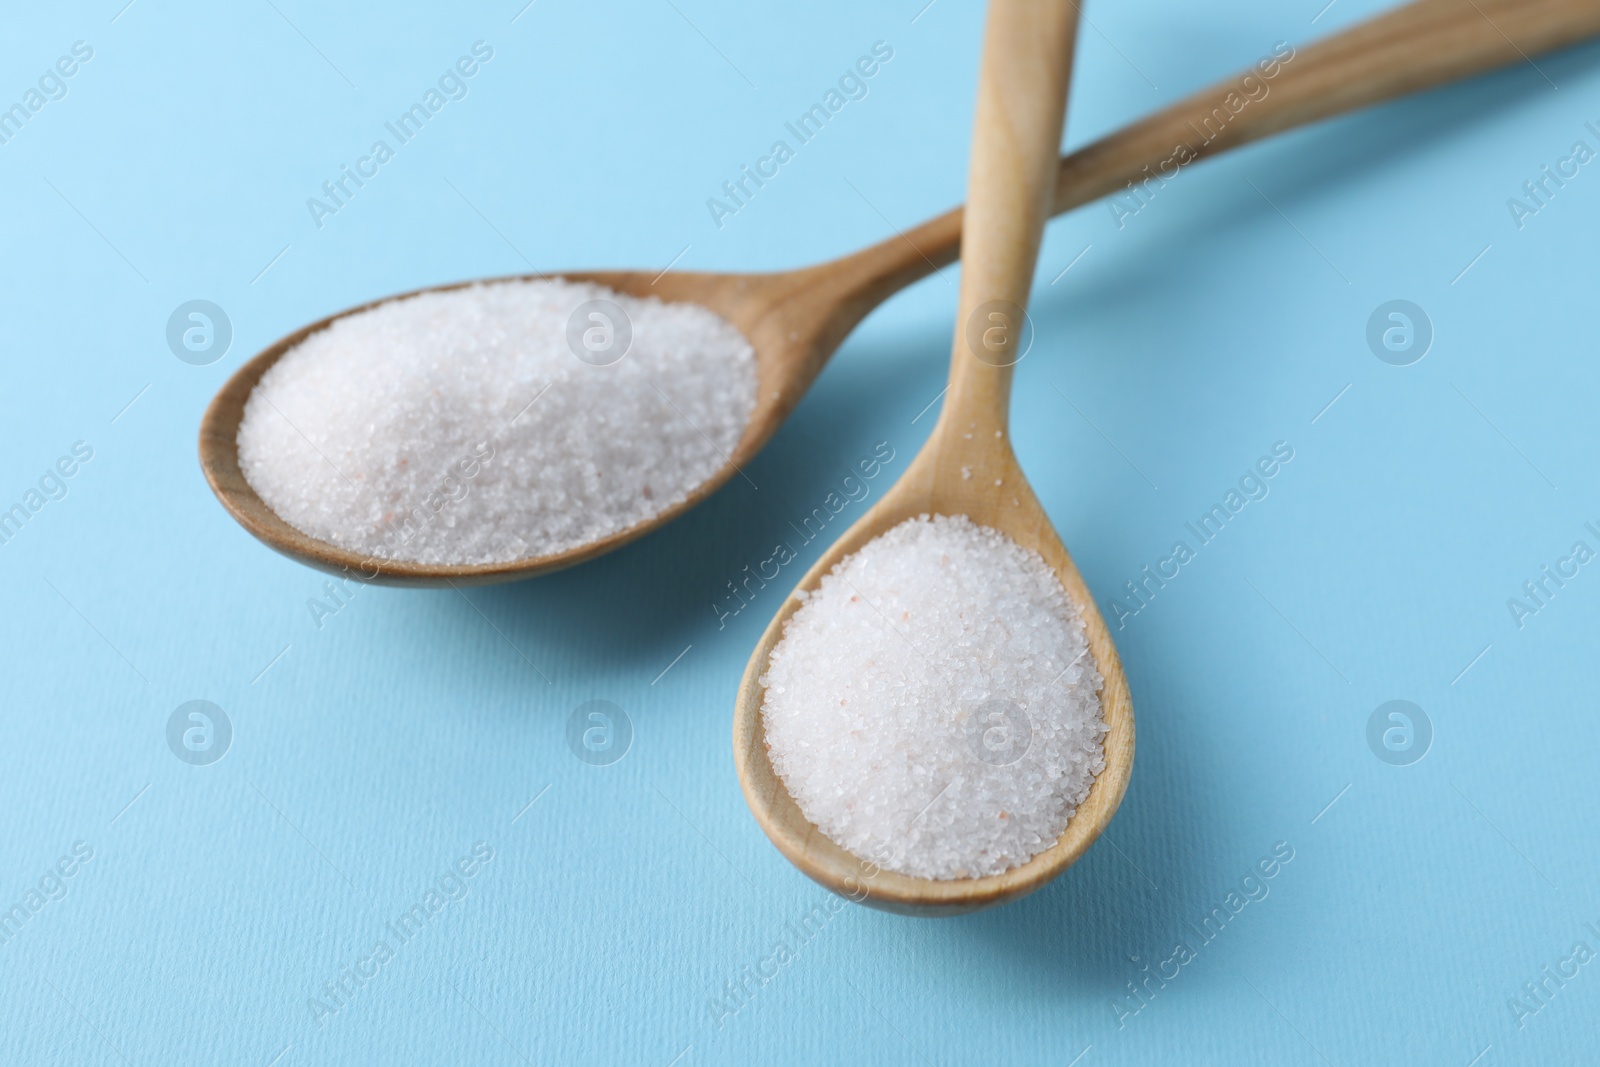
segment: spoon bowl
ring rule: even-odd
[[[759,451],[793,409],[838,344],[860,318],[851,319],[850,292],[839,293],[840,284],[873,248],[846,261],[791,272],[763,274],[598,272],[562,274],[564,280],[596,283],[631,296],[692,303],[708,308],[735,326],[753,346],[757,373],[756,405],[739,443],[714,476],[695,488],[688,496],[639,524],[552,555],[485,564],[437,564],[378,558],[343,548],[303,533],[278,516],[249,483],[239,466],[238,433],[249,396],[269,369],[289,351],[338,320],[393,300],[424,293],[457,290],[479,282],[461,282],[416,290],[344,310],[286,335],[241,366],[212,400],[201,422],[200,462],[208,482],[223,505],[246,530],[277,551],[318,569],[384,584],[418,587],[489,584],[537,576],[581,563],[627,543],[695,506],[739,472]],[[484,281],[534,280],[545,275],[519,275]]]
[[[1125,793],[1133,766],[1135,728],[1128,685],[1112,637],[1083,579],[1021,471],[1007,442],[993,437],[951,438],[935,429],[940,445],[920,452],[901,479],[801,577],[796,591],[814,591],[836,564],[891,528],[921,515],[965,515],[975,523],[1001,530],[1023,547],[1038,553],[1058,578],[1083,621],[1090,652],[1103,679],[1100,697],[1103,718],[1109,729],[1102,740],[1105,765],[1057,842],[1024,864],[996,875],[973,879],[931,880],[885,870],[841,848],[806,818],[770,764],[762,712],[765,690],[760,681],[787,622],[802,602],[792,593],[765,631],[748,664],[739,689],[733,725],[734,762],[748,806],[771,842],[803,873],[830,890],[871,907],[904,914],[942,917],[983,909],[1024,896],[1056,877],[1082,855],[1109,823]],[[938,475],[961,466],[972,471],[971,479]]]

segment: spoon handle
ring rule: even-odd
[[[951,418],[969,417],[988,429],[1005,425],[1011,373],[1045,223],[1051,214],[1079,8],[1075,0],[990,0],[980,63],[969,168],[965,262],[961,276],[949,391],[943,414]],[[974,342],[981,346],[976,359],[970,348]]]
[[[1157,185],[1187,163],[1297,127],[1523,61],[1538,70],[1531,57],[1600,34],[1600,3],[1595,0],[1418,0],[1302,48],[1285,41],[1258,65],[1200,91],[1140,122],[1060,160],[1054,209],[1060,213],[1113,192],[1153,180]]]
[[[1173,168],[1299,126],[1520,63],[1536,67],[1534,57],[1600,35],[1600,0],[1417,0],[1301,48],[1269,79],[1254,65],[1061,159],[1056,170],[1052,213],[1059,214],[1149,179],[1147,173],[1170,178]],[[901,234],[837,261],[814,268],[847,293],[841,320],[832,325],[841,336],[888,296],[961,258],[963,208],[958,207]],[[1235,114],[1229,106],[1229,94],[1247,102]],[[1193,154],[1181,162],[1180,144]]]

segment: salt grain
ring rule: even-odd
[[[310,536],[368,556],[440,564],[482,564],[561,552],[633,527],[680,502],[727,463],[754,409],[757,376],[752,348],[736,329],[703,306],[629,297],[594,284],[541,280],[484,284],[398,299],[338,320],[285,355],[264,375],[247,402],[238,437],[240,467],[257,494],[286,522]],[[569,320],[580,304],[608,300],[622,309],[633,335],[621,359],[604,366],[577,358],[568,341]]]
[[[1083,620],[1043,558],[998,532],[961,517],[924,516],[896,526],[839,563],[790,618],[761,678],[766,739],[771,763],[806,817],[840,846],[887,869],[934,880],[994,875],[1019,865],[1055,844],[1104,766],[1100,675],[1087,645]]]

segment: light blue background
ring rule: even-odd
[[[1138,710],[1136,774],[1108,837],[1049,889],[1009,908],[936,923],[848,907],[720,1027],[707,1005],[824,896],[773,850],[747,813],[731,767],[729,717],[744,660],[783,593],[775,587],[719,630],[711,603],[881,440],[908,461],[934,420],[912,420],[941,389],[956,294],[952,270],[896,298],[859,328],[751,471],[674,526],[600,561],[536,582],[460,593],[365,589],[319,629],[307,607],[324,579],[253,542],[215,502],[196,468],[195,430],[209,396],[250,353],[305,322],[393,291],[473,276],[596,266],[779,269],[840,255],[960,201],[982,11],[976,3],[809,4],[778,12],[714,0],[589,5],[557,0],[335,9],[321,3],[103,0],[9,7],[0,36],[0,96],[7,104],[80,38],[95,57],[0,153],[0,498],[8,506],[80,438],[95,457],[0,553],[2,904],[17,900],[78,840],[95,856],[0,952],[0,1061],[10,1064],[737,1063],[1543,1063],[1592,1061],[1600,1034],[1600,964],[1586,967],[1520,1028],[1506,1002],[1600,926],[1594,823],[1600,572],[1591,564],[1519,630],[1505,602],[1598,522],[1594,254],[1600,173],[1588,167],[1519,231],[1505,202],[1600,119],[1600,48],[1579,49],[1194,166],[1119,230],[1103,202],[1052,223],[1040,261],[1036,350],[1020,367],[1013,417],[1021,461],[1103,606],[1280,439],[1295,459],[1117,638]],[[1300,45],[1384,6],[1340,0],[1312,25],[1322,0],[1092,4],[1081,39],[1067,141],[1081,144],[1257,59],[1281,39]],[[871,87],[720,231],[704,202],[879,39],[896,50]],[[496,52],[455,102],[319,231],[303,204],[479,38]],[[469,888],[319,1029],[306,1004],[477,841],[496,851]],[[1118,998],[1281,840],[1296,857],[1148,1007],[1119,1021]],[[1363,341],[1368,314],[1393,297],[1422,304],[1437,329],[1428,357],[1403,369],[1379,362]],[[637,734],[623,761],[598,769],[575,760],[562,738],[567,714],[591,698],[625,707]],[[167,315],[193,297],[223,305],[236,335],[220,363],[189,367],[165,347]],[[163,739],[171,710],[200,697],[228,710],[233,749],[209,768],[179,763]],[[1420,763],[1386,766],[1366,746],[1367,717],[1390,698],[1424,707],[1437,735]]]

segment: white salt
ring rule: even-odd
[[[312,537],[370,557],[444,564],[503,562],[567,550],[641,524],[685,498],[727,463],[754,409],[757,378],[753,350],[736,328],[702,306],[630,297],[594,284],[541,280],[484,284],[398,299],[338,320],[284,355],[263,377],[247,401],[238,436],[240,467],[257,494],[286,522]]]
[[[1104,766],[1101,676],[1087,646],[1083,620],[1043,558],[999,532],[961,517],[923,516],[896,526],[839,563],[788,621],[763,675],[765,736],[772,765],[805,816],[841,847],[884,868],[934,880],[986,876],[1020,865],[1056,842]]]

